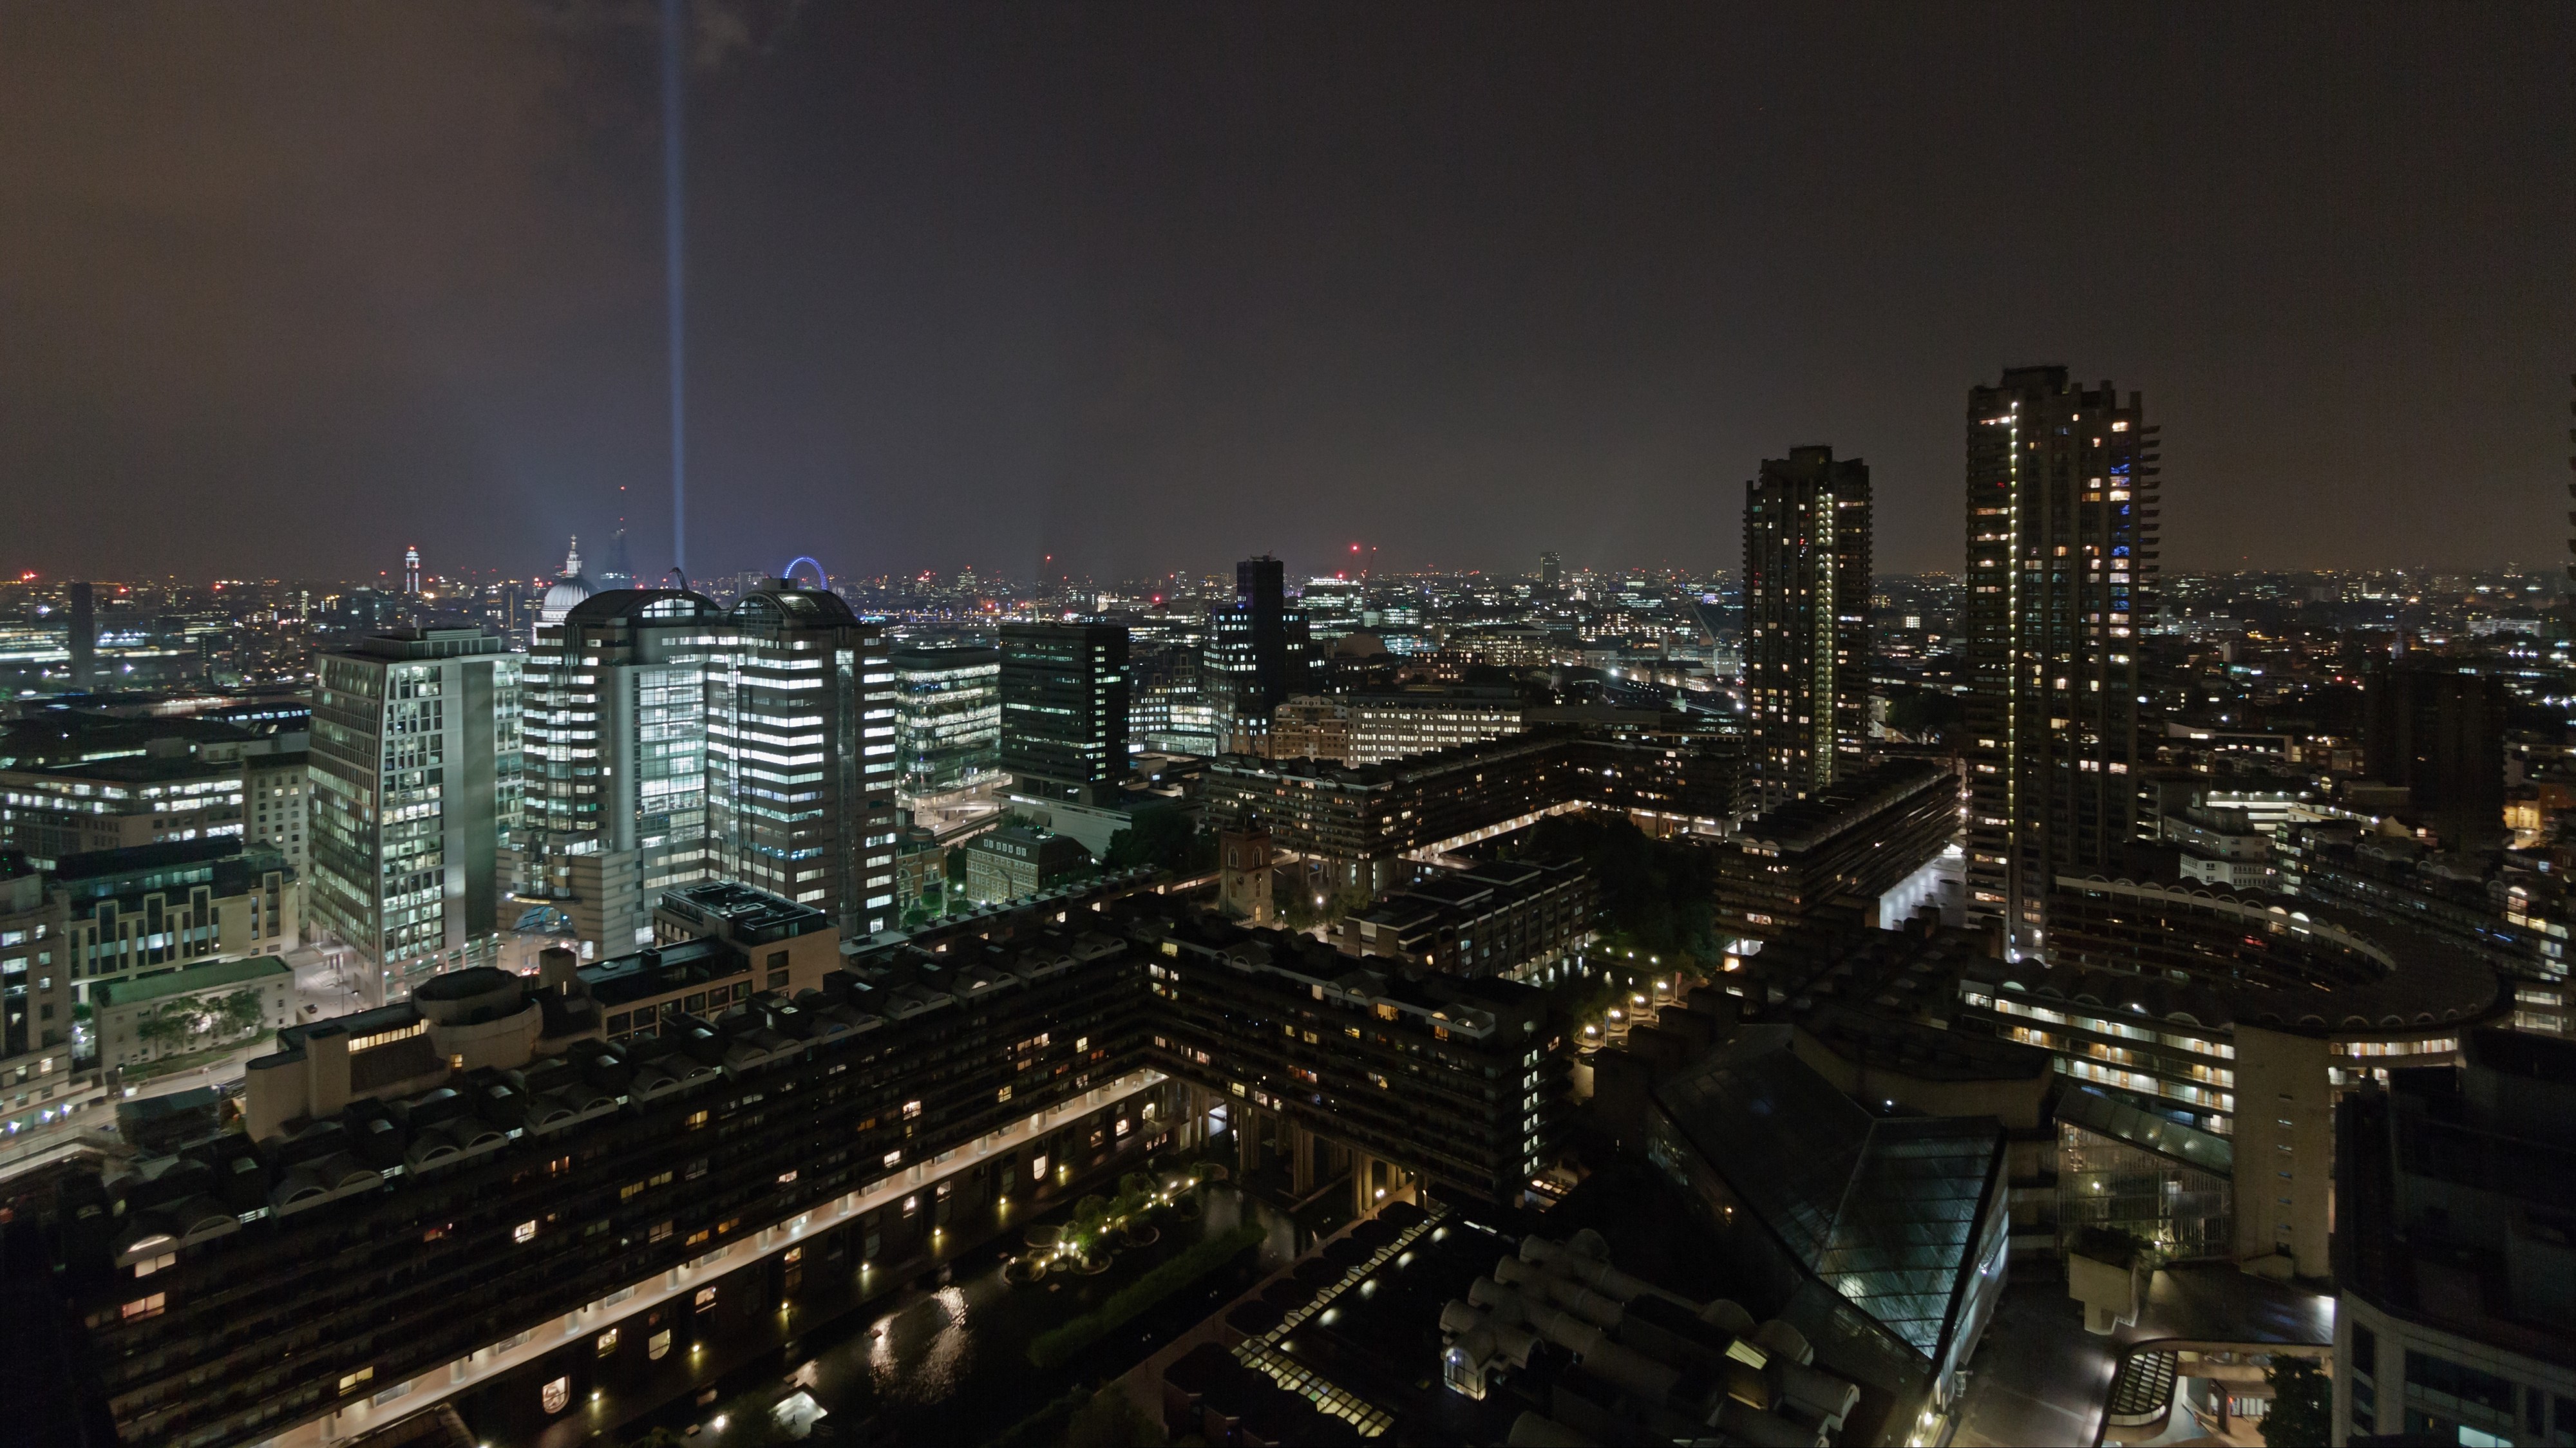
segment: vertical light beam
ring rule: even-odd
[[[683,167],[685,33],[683,25],[684,0],[663,0],[662,96],[664,116],[664,159],[671,491],[675,566],[686,569],[684,222],[682,189]]]

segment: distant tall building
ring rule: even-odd
[[[72,692],[87,693],[94,689],[97,631],[92,584],[84,580],[69,584],[69,631],[68,640],[70,687]]]
[[[626,530],[621,519],[620,525],[611,536],[604,557],[598,583],[603,590],[633,588],[636,581]]]
[[[1217,754],[1221,745],[1213,706],[1202,687],[1206,672],[1203,645],[1195,639],[1136,646],[1131,655],[1131,731],[1138,744],[1145,749],[1202,755]]]
[[[1308,687],[1311,642],[1306,612],[1287,606],[1282,561],[1265,555],[1238,563],[1234,602],[1211,612],[1202,686],[1216,706],[1222,746],[1230,751],[1256,752],[1277,704]]]
[[[2411,666],[2391,661],[2372,670],[2368,680],[2365,761],[2368,773],[2382,783],[2407,788],[2411,810],[2430,822],[2445,848],[2476,850],[2498,843],[2503,835],[2506,690],[2502,679],[2464,674],[2437,664]]]
[[[559,909],[594,953],[618,954],[650,940],[650,908],[662,889],[707,878],[707,678],[727,635],[720,608],[702,595],[681,590],[616,590],[583,597],[557,622],[540,622],[525,665],[525,819],[505,862],[517,905]]]
[[[463,959],[459,952],[491,934],[496,919],[496,851],[518,805],[521,659],[499,637],[468,629],[431,629],[372,636],[345,650],[318,654],[311,739],[308,909],[314,922],[354,949],[370,967],[363,989],[372,1001],[406,993],[413,982]]]
[[[723,639],[706,664],[706,787],[709,872],[822,910],[846,938],[863,938],[893,923],[897,764],[897,680],[880,626],[861,622],[836,593],[774,585],[746,594],[726,613]]]
[[[2059,873],[2118,872],[2136,829],[2139,713],[2137,634],[2152,609],[2147,593],[2155,570],[2156,429],[2145,423],[2139,394],[2073,384],[2065,367],[2008,369],[1998,385],[1971,388],[1966,415],[1967,584],[1964,619],[1972,687],[1967,713],[1971,774],[1968,876],[1970,918],[2000,928],[2003,950],[2022,953],[2043,947],[2048,895]]]
[[[1095,623],[1005,624],[1000,635],[1001,764],[1013,777],[1015,790],[1037,798],[1084,804],[1105,803],[1127,771],[1129,719],[1128,634],[1123,626]]]
[[[1563,575],[1561,555],[1553,550],[1540,554],[1539,581],[1542,587],[1553,590],[1562,587]]]
[[[898,786],[908,794],[922,797],[964,787],[998,769],[1000,735],[999,650],[991,647],[922,647],[897,648],[892,656],[897,688]]]
[[[1309,580],[1302,591],[1300,602],[1308,620],[1310,639],[1319,650],[1348,635],[1361,629],[1365,602],[1365,587],[1360,581],[1343,577],[1320,577]]]
[[[1758,477],[1747,483],[1744,520],[1745,680],[1756,745],[1752,778],[1764,810],[1822,790],[1858,768],[1867,743],[1872,552],[1872,506],[1868,468],[1858,459],[1835,460],[1829,446],[1793,448],[1788,459],[1763,460]]]
[[[406,596],[417,597],[423,592],[421,558],[418,548],[414,546],[406,549],[404,564],[404,592]]]

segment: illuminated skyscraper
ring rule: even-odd
[[[709,869],[706,766],[709,676],[726,641],[721,609],[700,594],[678,590],[614,590],[581,598],[559,622],[540,622],[525,667],[525,820],[502,864],[519,904],[559,909],[594,951],[615,955],[648,941],[651,906],[664,887],[703,881]]]
[[[1835,460],[1829,446],[1795,447],[1787,459],[1764,460],[1757,478],[1747,483],[1744,521],[1745,679],[1756,744],[1753,778],[1763,810],[1807,795],[1858,769],[1867,741],[1872,507],[1868,468],[1858,459]]]
[[[918,646],[897,650],[892,656],[897,679],[899,785],[911,797],[934,795],[966,786],[995,772],[1000,752],[999,651],[991,647]]]
[[[2156,552],[2156,428],[2145,424],[2139,394],[2072,384],[2064,366],[2006,370],[1998,385],[1971,388],[1966,418],[1967,646],[1972,685],[1967,712],[1971,774],[1968,877],[1970,917],[1997,926],[2006,950],[2025,953],[2043,948],[2048,896],[2058,875],[2121,870],[2135,830],[2139,719],[2137,634],[2149,616]]]
[[[417,546],[406,548],[404,567],[404,591],[407,596],[419,596],[422,592],[422,574],[421,557]]]
[[[772,583],[741,598],[726,614],[722,643],[709,657],[706,701],[709,871],[824,911],[845,938],[862,938],[893,923],[897,776],[897,680],[881,627],[859,621],[838,594]]]

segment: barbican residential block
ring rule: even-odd
[[[353,1437],[451,1399],[497,1439],[535,1440],[601,1387],[632,1413],[775,1351],[799,1325],[824,1322],[1169,1146],[1193,1146],[1221,1103],[1243,1140],[1282,1122],[1367,1160],[1371,1176],[1489,1199],[1515,1198],[1554,1134],[1563,1038],[1535,988],[1382,969],[1300,936],[1247,932],[1115,889],[944,926],[817,971],[807,945],[834,940],[818,911],[727,884],[666,896],[654,949],[588,965],[554,950],[533,979],[475,967],[423,982],[406,1002],[282,1032],[279,1052],[251,1063],[244,1129],[67,1180],[54,1219],[61,1272],[12,1277],[12,1290],[60,1295],[77,1377],[134,1446]]]
[[[1872,503],[1868,467],[1858,459],[1835,459],[1829,446],[1794,448],[1787,459],[1767,459],[1746,489],[1744,520],[1745,687],[1756,738],[1752,774],[1764,809],[1805,797],[1859,767],[1868,739]]]
[[[2008,953],[2036,950],[2044,939],[2050,886],[2059,873],[2120,869],[2138,824],[2138,638],[2149,616],[2157,550],[2157,429],[2145,421],[2139,394],[2082,386],[2054,366],[2008,370],[1998,384],[1970,389],[1966,423],[1967,572],[1964,626],[1971,686],[1966,718],[1971,776],[1967,867],[1970,917],[2000,931]]]

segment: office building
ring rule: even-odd
[[[2444,849],[2474,852],[2501,844],[2504,836],[2506,687],[2502,679],[2468,674],[2430,662],[2408,665],[2389,661],[2372,669],[2367,684],[2366,768],[2373,780],[2407,790],[2406,814],[2431,828]]]
[[[880,626],[860,622],[837,594],[781,585],[745,593],[726,614],[720,644],[705,657],[706,872],[818,908],[847,938],[861,938],[887,926],[894,919],[898,682]],[[670,730],[640,716],[639,754]],[[648,867],[644,883],[654,894],[679,881],[676,859],[660,882]],[[675,789],[681,761],[670,763]]]
[[[256,838],[289,821],[282,844],[301,849],[301,829],[281,805],[300,810],[309,710],[248,708],[201,715],[122,716],[54,709],[11,723],[0,735],[0,847],[24,849],[41,869],[70,855],[156,843],[236,836]]]
[[[1365,586],[1361,581],[1340,576],[1310,578],[1299,594],[1299,605],[1307,620],[1309,636],[1318,655],[1328,652],[1335,642],[1362,629],[1366,605]]]
[[[897,677],[898,788],[909,797],[930,796],[968,787],[999,772],[1001,710],[999,684],[1000,654],[997,648],[907,646],[894,649],[891,660]]]
[[[1212,762],[1200,785],[1200,812],[1212,829],[1258,823],[1284,849],[1305,856],[1333,886],[1383,891],[1396,884],[1404,857],[1426,858],[1520,828],[1569,805],[1622,813],[1652,834],[1721,833],[1735,821],[1741,763],[1737,737],[1655,715],[1641,721],[1537,729],[1498,740],[1363,767],[1229,755]]]
[[[1851,772],[1839,782],[1778,806],[1743,825],[1734,839],[1715,848],[1714,926],[1722,936],[1776,938],[1809,923],[1828,905],[1853,907],[1873,923],[1891,926],[1910,915],[1928,892],[1904,889],[1908,882],[1944,857],[1959,832],[1957,776],[1934,762],[1896,759]],[[1955,909],[1959,901],[1935,900]]]
[[[2008,369],[1997,385],[1971,388],[1966,419],[1967,570],[1964,621],[1971,686],[1966,721],[1970,779],[1967,868],[1971,917],[1999,931],[2003,950],[2016,954],[2044,947],[2048,894],[2058,874],[2119,871],[2138,828],[2138,635],[2148,619],[2157,552],[2157,442],[2138,395],[2076,385],[2062,366]]]
[[[1540,554],[1538,581],[1543,588],[1553,590],[1561,588],[1563,583],[1563,569],[1560,553],[1547,551]]]
[[[966,897],[979,903],[1027,898],[1055,888],[1094,870],[1091,853],[1074,838],[1043,829],[1008,825],[981,833],[966,845]]]
[[[246,843],[278,850],[300,878],[308,869],[309,751],[302,748],[244,753],[242,836]]]
[[[1829,446],[1795,447],[1787,459],[1766,459],[1746,490],[1743,566],[1745,695],[1755,737],[1752,783],[1765,809],[1823,790],[1859,766],[1868,740],[1872,504],[1868,468],[1859,459],[1835,459]]]
[[[1205,669],[1202,644],[1195,638],[1149,644],[1137,641],[1131,654],[1131,732],[1136,745],[1145,751],[1211,756],[1220,750],[1214,707],[1202,687]]]
[[[0,850],[0,1131],[13,1135],[56,1119],[72,1097],[72,1030],[74,1002],[65,932],[68,907],[21,851]]]
[[[60,950],[76,999],[89,1004],[98,985],[158,975],[197,964],[253,956],[280,956],[298,949],[304,938],[307,885],[279,851],[227,838],[150,845],[69,857],[52,872],[52,884],[67,909]]]
[[[1274,709],[1269,735],[1260,752],[1277,759],[1307,758],[1346,765],[1375,764],[1508,737],[1524,730],[1523,706],[1512,689],[1456,687],[1411,689],[1397,692],[1293,696]]]
[[[1215,708],[1221,745],[1226,752],[1259,753],[1258,739],[1268,731],[1273,710],[1290,695],[1308,688],[1311,642],[1307,612],[1288,606],[1282,561],[1265,555],[1238,563],[1233,602],[1210,612],[1202,686]]]
[[[86,694],[95,687],[97,630],[93,584],[86,581],[76,581],[69,584],[68,633],[67,643],[69,688],[72,693]]]
[[[398,995],[495,928],[497,851],[518,810],[521,659],[500,638],[474,630],[430,629],[374,635],[347,649],[317,654],[309,772],[310,875],[305,903],[314,925],[353,949],[364,962],[369,999]]]
[[[167,1056],[240,1044],[259,1031],[284,1028],[293,1024],[293,969],[274,955],[209,961],[152,975],[93,984],[89,996],[100,1064],[111,1069],[143,1065]]]
[[[1088,805],[1113,803],[1120,782],[1128,772],[1129,695],[1127,630],[1119,625],[1099,623],[1005,624],[1000,639],[1001,767],[1012,776],[1014,793],[1034,799]]]
[[[525,796],[522,820],[502,861],[515,917],[534,907],[558,911],[594,956],[621,954],[648,938],[651,902],[664,888],[706,879],[709,869],[707,766],[710,674],[727,649],[728,630],[719,607],[702,595],[682,590],[623,590],[582,596],[555,622],[541,621],[525,664]]]
[[[2576,1043],[2483,1028],[2467,1033],[2459,1070],[2402,1070],[2345,1102],[2333,1139],[2336,1188],[2333,1442],[2383,1435],[2386,1441],[2539,1444],[2576,1439],[2576,1255],[2565,1224],[2576,1178]]]

